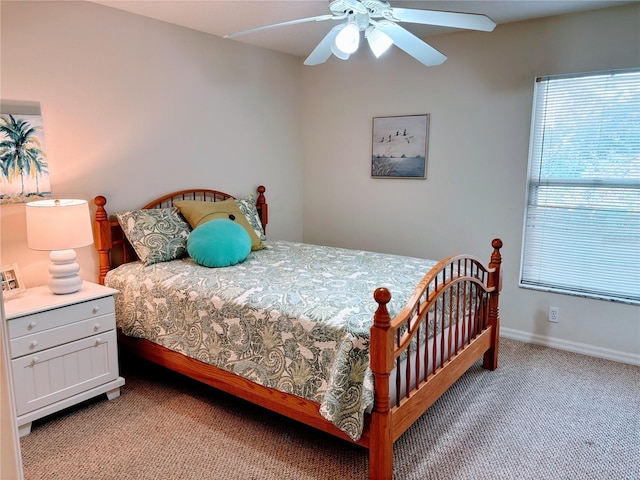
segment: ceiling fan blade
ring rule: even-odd
[[[390,20],[395,20],[405,22],[447,27],[486,31],[492,31],[496,25],[489,17],[481,14],[474,14],[450,12],[428,10],[406,9],[393,7],[392,12],[393,18],[387,18]]]
[[[346,15],[341,15],[337,16],[328,14],[327,15],[323,15],[288,21],[247,30],[229,34],[225,34],[223,38],[232,38],[265,30],[279,27],[297,24],[310,22],[317,21],[323,21],[332,19],[335,20],[340,20],[346,18]]]
[[[326,62],[332,53],[331,46],[339,32],[344,28],[345,24],[340,24],[333,27],[305,60],[303,64],[310,66],[317,65]]]
[[[375,26],[390,37],[396,46],[422,63],[426,66],[433,66],[441,64],[448,58],[437,50],[429,45],[419,38],[400,26],[392,22],[382,21]]]

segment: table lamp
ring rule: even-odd
[[[80,268],[76,261],[76,253],[73,249],[93,244],[91,222],[88,204],[86,200],[64,199],[31,201],[26,204],[26,214],[27,244],[30,249],[50,251],[49,257],[51,262],[49,269],[51,276],[49,287],[54,294],[68,294],[78,291],[82,285],[82,279],[78,274]]]

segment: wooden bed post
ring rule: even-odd
[[[266,202],[266,199],[264,195],[266,188],[262,185],[257,187],[258,196],[256,200],[256,208],[259,214],[264,232],[266,233],[266,226],[268,222],[268,206]]]
[[[104,285],[104,279],[107,273],[110,269],[110,250],[112,246],[111,228],[107,213],[104,207],[108,200],[103,196],[96,196],[94,202],[97,207],[94,223],[94,243],[99,255],[99,283]]]
[[[489,268],[494,270],[490,274],[488,287],[494,287],[494,289],[489,295],[489,308],[488,323],[493,329],[491,337],[491,348],[484,354],[483,361],[483,367],[490,370],[495,370],[498,365],[499,335],[500,326],[499,315],[499,296],[502,285],[502,274],[501,267],[502,259],[500,251],[503,245],[502,240],[497,238],[492,241],[493,251],[489,265]]]
[[[394,367],[393,350],[393,333],[390,327],[391,318],[388,312],[387,305],[391,299],[391,294],[387,288],[377,288],[374,293],[374,298],[379,305],[374,315],[374,322],[371,330],[370,349],[370,366],[374,375],[375,389],[374,406],[371,416],[369,456],[369,480],[391,480],[393,473],[393,444],[390,408],[389,380],[390,374]]]

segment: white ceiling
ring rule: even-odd
[[[212,0],[90,0],[92,2],[211,34],[222,37],[227,34],[291,20],[329,14],[328,0],[238,0],[234,1]],[[512,22],[635,3],[639,1],[593,0],[430,0],[399,1],[390,0],[391,6],[404,8],[425,9],[485,14],[499,25]],[[311,52],[333,25],[333,21],[303,23],[277,28],[239,37],[229,41],[238,41],[298,56],[305,57]],[[403,23],[402,25],[416,35],[423,38],[427,36],[455,31],[454,29]]]

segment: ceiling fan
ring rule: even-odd
[[[304,61],[304,65],[317,65],[326,62],[332,54],[344,61],[358,49],[362,30],[376,59],[393,44],[427,66],[439,65],[445,61],[447,57],[398,24],[402,22],[485,31],[492,31],[496,25],[489,17],[479,14],[458,13],[441,11],[398,8],[392,7],[386,0],[334,0],[329,3],[330,14],[294,20],[256,28],[226,35],[224,38],[232,38],[273,28],[308,22],[331,20],[335,21],[346,20],[332,28]]]

